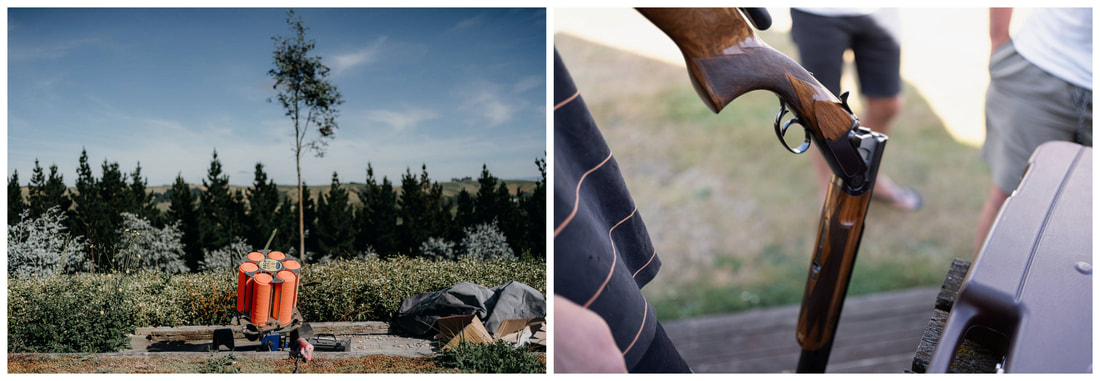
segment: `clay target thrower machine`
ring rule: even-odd
[[[242,323],[245,336],[251,341],[274,334],[286,334],[302,326],[302,319],[297,307],[301,270],[301,266],[298,261],[278,251],[261,250],[248,253],[241,261],[238,267],[238,280],[236,312],[237,322]]]

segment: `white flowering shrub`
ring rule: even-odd
[[[465,236],[462,241],[462,246],[465,250],[465,256],[482,261],[488,261],[492,262],[507,259],[514,259],[515,257],[509,245],[507,244],[505,235],[501,232],[497,226],[497,222],[495,220],[490,223],[479,224],[471,228],[469,227],[465,229]]]
[[[253,251],[252,247],[241,237],[234,237],[233,241],[228,245],[224,247],[210,251],[204,249],[204,257],[200,264],[200,271],[231,269],[240,264],[241,258]]]
[[[190,272],[184,260],[185,255],[182,240],[182,232],[178,221],[161,229],[156,228],[148,220],[133,214],[124,212],[120,214],[123,218],[122,227],[118,231],[121,240],[120,245],[121,251],[115,255],[124,261],[128,260],[141,268],[171,274],[178,274]]]
[[[90,260],[83,255],[85,244],[82,236],[73,237],[69,235],[63,223],[65,216],[56,205],[37,218],[29,218],[29,210],[20,214],[20,223],[8,226],[8,276],[23,277],[35,275],[42,276],[63,273],[83,272],[91,269]]]
[[[365,248],[357,253],[354,260],[360,261],[364,261],[376,259],[378,258],[377,251],[373,246],[368,244]]]
[[[455,248],[455,243],[442,238],[430,237],[426,241],[422,242],[419,248],[422,257],[438,261],[439,260],[457,260],[458,258]]]

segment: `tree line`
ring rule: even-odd
[[[253,183],[247,189],[230,191],[229,181],[215,150],[201,188],[187,182],[180,174],[165,195],[170,201],[167,211],[160,211],[138,164],[132,173],[123,173],[117,162],[102,162],[100,178],[95,177],[85,149],[81,153],[74,190],[68,190],[55,164],[47,172],[37,162],[27,185],[28,197],[23,197],[18,170],[8,178],[8,226],[19,223],[22,215],[35,219],[56,205],[63,212],[68,233],[86,240],[85,253],[92,262],[94,271],[105,271],[113,268],[115,255],[120,248],[122,213],[131,213],[158,227],[175,224],[181,230],[185,264],[192,271],[200,271],[205,253],[230,246],[235,241],[242,240],[255,251],[270,242],[269,249],[298,254],[298,203],[279,191],[274,181],[268,178],[262,163],[256,163]],[[485,164],[477,180],[478,190],[474,194],[463,189],[454,197],[443,196],[443,186],[430,178],[425,164],[417,175],[407,168],[397,187],[386,177],[376,179],[371,164],[366,165],[365,186],[354,188],[342,184],[337,173],[333,173],[329,192],[314,197],[305,184],[301,193],[306,231],[305,244],[307,261],[376,255],[383,258],[394,256],[432,256],[424,250],[424,243],[441,241],[460,242],[474,226],[489,225],[499,230],[512,254],[545,259],[545,159],[536,159],[535,163],[541,174],[534,189],[512,195],[505,182],[491,174]],[[361,204],[351,204],[349,192],[356,192]]]

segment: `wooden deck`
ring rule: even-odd
[[[801,351],[795,339],[795,326],[799,309],[798,304],[731,314],[710,316],[662,323],[668,335],[687,362],[699,373],[766,373],[794,372]],[[929,287],[853,297],[846,300],[827,371],[831,373],[900,373],[911,367],[914,355],[932,313],[939,287]]]

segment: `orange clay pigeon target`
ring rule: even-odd
[[[237,315],[262,329],[277,329],[291,324],[296,313],[297,296],[300,279],[301,265],[294,259],[278,251],[255,251],[245,256],[238,267]]]

